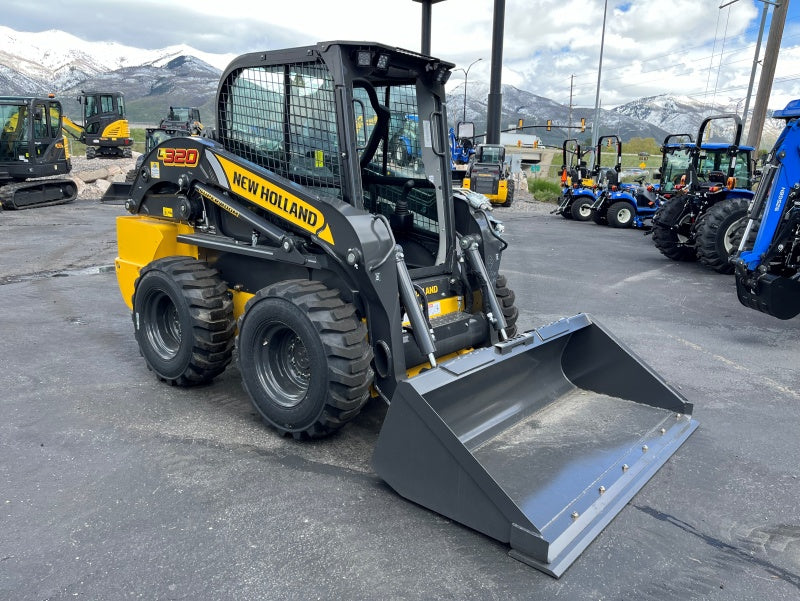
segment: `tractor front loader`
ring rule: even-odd
[[[768,156],[756,194],[749,208],[748,222],[738,250],[732,260],[735,271],[738,298],[743,305],[782,319],[790,319],[800,314],[800,152],[800,99],[791,101],[783,110],[774,112],[774,118],[786,120],[786,125]]]
[[[127,193],[127,215],[119,218],[116,268],[121,293],[132,313],[135,336],[147,366],[163,381],[183,386],[209,382],[230,364],[235,344],[243,385],[263,419],[280,433],[300,438],[327,436],[354,420],[371,396],[390,404],[373,455],[375,471],[402,496],[510,545],[514,557],[558,577],[694,430],[691,405],[585,313],[519,334],[514,294],[499,267],[507,244],[491,214],[452,191],[444,85],[454,65],[428,56],[369,42],[328,42],[306,47],[242,55],[223,72],[217,95],[217,130],[212,136],[168,138],[148,152]],[[398,163],[391,144],[405,115],[417,115],[419,159],[414,166]]]

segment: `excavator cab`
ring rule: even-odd
[[[74,200],[77,195],[77,187],[74,181],[67,179],[44,178],[48,176],[66,174],[72,169],[68,144],[61,131],[62,113],[61,103],[53,98],[13,97],[0,97],[0,198],[3,208],[18,209],[64,203]]]
[[[86,144],[86,159],[91,159],[97,156],[130,158],[132,154],[133,139],[131,138],[129,124],[126,118],[124,98],[123,94],[119,92],[91,91],[82,91],[76,100],[82,105],[83,124],[79,127],[73,123],[73,128],[77,129],[79,139]]]

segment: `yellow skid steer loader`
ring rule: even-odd
[[[263,419],[280,433],[300,438],[326,436],[353,420],[372,396],[390,404],[373,456],[375,469],[400,495],[508,544],[514,557],[558,577],[694,430],[690,404],[587,315],[581,314],[529,331],[519,333],[514,294],[499,266],[507,245],[488,205],[451,191],[444,85],[454,65],[428,56],[375,43],[336,41],[299,48],[249,54],[236,58],[222,75],[217,94],[217,131],[208,137],[179,137],[166,140],[149,151],[130,186],[119,192],[130,215],[119,217],[117,273],[121,293],[132,312],[135,336],[147,366],[165,382],[186,386],[209,382],[231,363],[235,343],[243,385]],[[418,115],[419,162],[398,164],[390,143],[407,114]]]

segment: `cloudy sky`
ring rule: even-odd
[[[61,29],[89,41],[114,41],[131,46],[154,49],[184,43],[206,52],[236,54],[337,39],[377,41],[416,50],[420,49],[421,4],[412,0],[156,0],[62,0],[57,11],[53,4],[26,0],[3,0],[2,24],[22,32]],[[730,0],[608,0],[600,95],[604,109],[641,97],[669,93],[688,95],[709,103],[746,98],[763,4],[762,0],[737,0],[723,8]],[[605,0],[506,0],[502,84],[510,84],[567,105],[572,81],[574,105],[594,106]],[[493,0],[445,0],[432,5],[431,53],[465,68],[480,58],[469,70],[469,81],[488,81],[491,55]],[[769,105],[780,109],[791,99],[800,98],[800,0],[791,0]],[[762,58],[766,45],[773,8],[769,9],[761,50]],[[463,85],[463,72],[455,72],[449,85]]]

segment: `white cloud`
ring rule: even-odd
[[[64,9],[54,14],[47,5],[21,0],[4,1],[4,24],[19,30],[36,30],[62,28],[85,39],[105,39],[103,35],[130,36],[120,43],[158,48],[182,43],[214,53],[239,53],[338,39],[368,39],[416,50],[420,49],[421,4],[410,0],[292,0],[288,5],[258,0],[223,2],[216,0],[122,0],[102,5],[90,0],[63,0]],[[744,97],[749,79],[762,4],[759,0],[740,0],[720,10],[721,0],[609,0],[603,59],[601,94],[603,106],[610,107],[641,97],[675,92],[710,101],[716,96]],[[502,81],[563,103],[569,100],[570,80],[574,74],[574,104],[588,106],[594,105],[600,49],[604,0],[506,0]],[[493,0],[446,0],[432,5],[432,53],[463,67],[478,58],[484,59],[472,68],[469,78],[488,82],[491,63]],[[790,4],[770,107],[781,108],[787,98],[800,97],[800,1]],[[455,86],[463,74],[456,73],[451,80]],[[124,29],[103,24],[128,23]],[[762,54],[768,37],[765,31]]]

